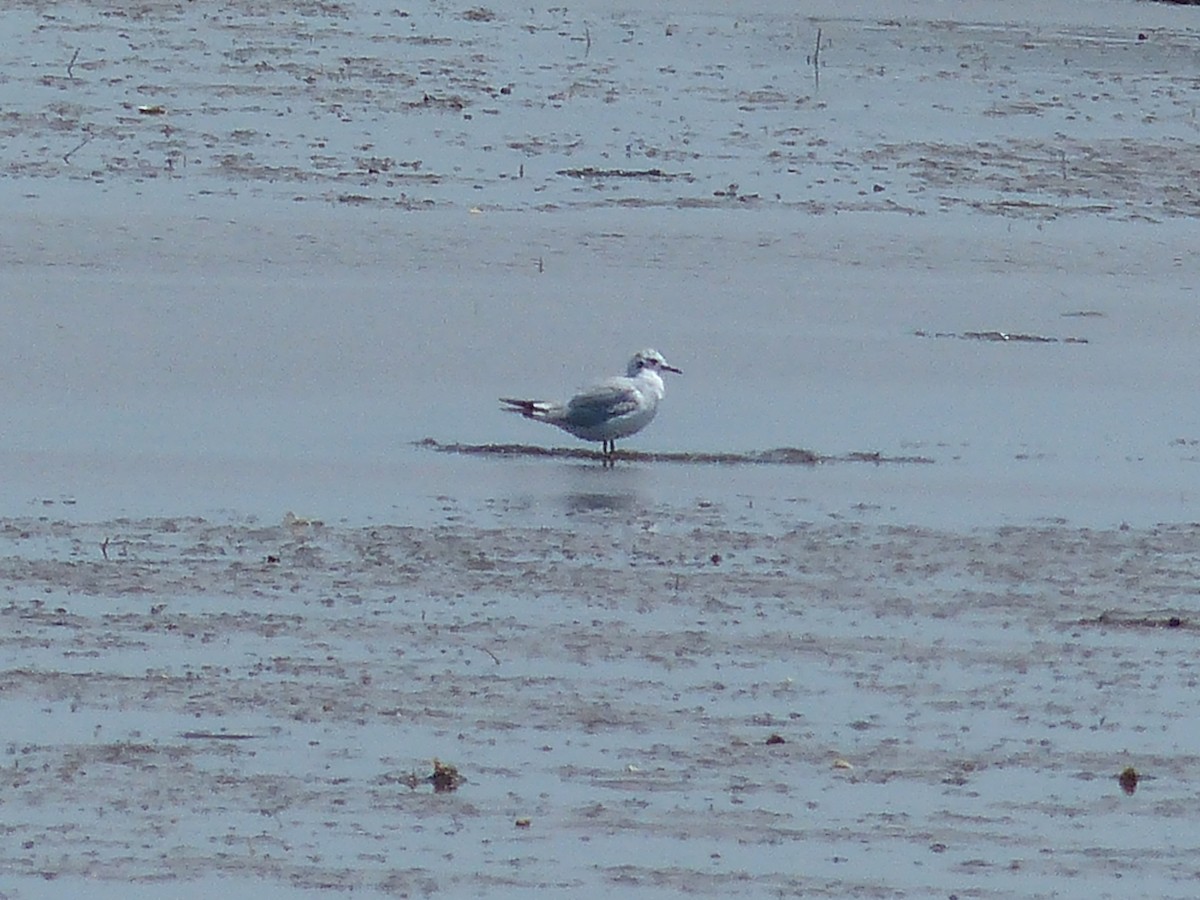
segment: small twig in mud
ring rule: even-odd
[[[481,646],[482,647],[477,648],[489,655],[494,661],[498,666],[501,662],[499,658],[498,658],[496,654],[486,647]]]
[[[74,53],[66,68],[67,75],[72,80],[74,80],[73,71],[73,67],[80,53],[80,49],[78,47],[74,52]]]
[[[589,27],[585,23],[585,56],[590,53],[591,43],[590,31]]]
[[[89,134],[83,141],[66,153],[63,157],[64,163],[69,163],[70,158],[72,155],[92,141],[93,136]]]
[[[819,57],[822,39],[822,29],[818,28],[816,38],[814,51],[810,58],[814,71],[814,80],[816,85],[819,86]]]
[[[110,540],[107,536],[100,544],[100,548],[104,559],[108,561],[108,547]]]

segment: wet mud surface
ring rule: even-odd
[[[689,452],[654,452],[618,449],[615,455],[616,462],[673,463],[692,465],[719,465],[723,466],[750,465],[814,466],[820,464],[860,462],[879,464],[932,463],[933,459],[922,456],[888,456],[875,451],[863,451],[837,455],[823,455],[801,448],[784,447],[769,450],[739,453]],[[599,451],[568,447],[548,447],[520,444],[496,444],[478,445],[441,443],[427,437],[415,445],[436,452],[485,457],[526,457],[568,460],[587,460],[599,462],[605,458]]]
[[[726,209],[776,203],[810,212],[869,211],[923,214],[955,207],[1016,218],[1087,216],[1156,221],[1200,212],[1194,155],[1193,38],[1186,31],[1150,26],[988,23],[986,10],[961,9],[962,21],[802,16],[790,8],[757,8],[751,16],[701,10],[627,11],[598,6],[505,9],[437,4],[228,2],[219,6],[150,0],[138,4],[21,2],[8,6],[9,74],[0,84],[3,171],[10,176],[110,182],[167,180],[202,194],[262,194],[293,200],[416,210],[445,205],[528,210],[611,206]]]
[[[280,525],[181,518],[72,523],[42,516],[0,522],[4,669],[0,676],[5,722],[3,880],[20,896],[60,896],[85,882],[94,897],[143,888],[160,895],[221,886],[273,896],[332,890],[366,897],[626,891],[636,896],[1127,896],[1129,884],[1160,897],[1188,897],[1194,884],[1197,723],[1196,525],[1090,531],[1057,524],[954,531],[798,521],[790,529],[742,531],[736,511],[708,505],[566,515],[560,527],[348,527],[287,517]],[[436,790],[435,758],[459,773],[452,790]]]

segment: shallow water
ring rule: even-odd
[[[899,522],[1027,521],[1044,516],[1103,526],[1196,519],[1195,450],[1199,426],[1190,399],[1198,368],[1189,337],[1199,326],[1186,228],[1087,221],[1025,229],[1040,242],[1006,264],[1018,240],[1000,219],[916,219],[899,235],[886,221],[837,216],[817,224],[758,213],[763,227],[794,228],[787,252],[751,236],[718,240],[722,219],[671,214],[684,233],[658,238],[621,212],[564,214],[515,233],[506,222],[479,222],[436,212],[442,228],[471,227],[478,253],[453,271],[410,272],[404,265],[436,251],[414,223],[409,256],[332,268],[293,260],[203,264],[165,252],[148,276],[136,257],[117,269],[101,259],[127,260],[128,241],[107,233],[79,238],[99,254],[87,265],[56,265],[45,259],[13,265],[1,367],[14,423],[0,450],[13,477],[0,486],[8,507],[73,496],[87,518],[227,510],[276,518],[284,512],[355,517],[403,515],[443,493],[481,499],[542,490],[547,467],[482,465],[436,458],[413,442],[579,446],[553,429],[499,414],[499,395],[557,396],[620,365],[611,355],[651,342],[683,353],[684,376],[671,380],[661,416],[625,447],[646,452],[743,453],[793,446],[824,456],[869,453],[934,460],[919,472],[866,469],[788,473],[782,487],[750,474],[653,473],[646,489],[688,499],[728,488],[767,500],[781,493],[811,498],[834,514],[872,505]],[[492,267],[537,232],[571,247],[573,264],[550,274]],[[264,257],[289,244],[287,219],[267,217],[221,227],[212,253],[251,225]],[[580,242],[607,216],[622,219],[629,262],[587,254]],[[997,325],[1003,331],[1085,339],[1087,344],[932,340],[917,333],[982,331]],[[349,245],[381,238],[347,211],[311,219]],[[720,284],[755,284],[754,314]],[[712,290],[675,276],[701,261]],[[657,263],[642,254],[654,240],[662,246]],[[795,278],[820,282],[820,292],[805,291]],[[1156,272],[1162,252],[1181,260]],[[28,244],[36,230],[13,236]]]
[[[10,897],[521,895],[914,896],[1186,897],[1194,893],[1195,619],[1196,410],[1194,11],[1144,3],[895,4],[886,19],[867,6],[772,7],[737,16],[723,3],[662,12],[597,5],[522,10],[346,3],[13,3],[1,21],[0,271],[4,279],[0,517],[6,825],[0,848],[0,894]],[[563,396],[650,343],[682,367],[658,418],[607,471],[559,432],[499,412],[498,395]],[[436,757],[459,768],[466,783],[439,794],[426,781]],[[782,447],[820,464],[730,465]],[[1143,777],[1131,796],[1116,779],[1130,765]]]

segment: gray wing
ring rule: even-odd
[[[564,420],[578,427],[594,427],[613,419],[632,413],[639,408],[640,397],[635,388],[630,385],[606,382],[579,393],[570,400],[565,409]]]

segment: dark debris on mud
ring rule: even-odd
[[[998,343],[1053,344],[1088,344],[1088,339],[1071,336],[1057,337],[1028,333],[1015,333],[996,330],[955,332],[932,332],[918,330],[913,333],[918,337],[944,339],[956,339]]]
[[[432,786],[434,793],[446,793],[455,791],[468,780],[461,774],[456,766],[434,757],[432,761],[432,773],[425,775],[419,775],[415,770],[401,776],[386,775],[377,780],[381,784],[401,784],[413,791],[425,785]]]
[[[632,170],[634,169],[605,169],[589,166],[580,168],[557,169],[557,174],[568,177],[600,179],[611,178],[642,179],[668,180],[681,178],[690,179],[691,175],[687,173],[670,173],[658,168]]]
[[[812,466],[835,463],[914,464],[932,464],[934,459],[922,456],[890,456],[874,451],[861,451],[838,455],[822,455],[803,448],[783,447],[762,451],[742,452],[654,452],[627,450],[617,450],[616,459],[631,462],[674,463],[700,465],[765,465]],[[598,451],[582,448],[558,447],[551,448],[521,444],[482,444],[442,443],[430,437],[414,442],[415,446],[445,453],[479,456],[502,457],[539,457],[576,460],[603,461],[605,456]]]
[[[1133,615],[1107,611],[1094,618],[1081,621],[1079,624],[1126,628],[1178,629],[1195,630],[1197,626],[1196,622],[1177,612],[1157,612],[1147,615]]]

